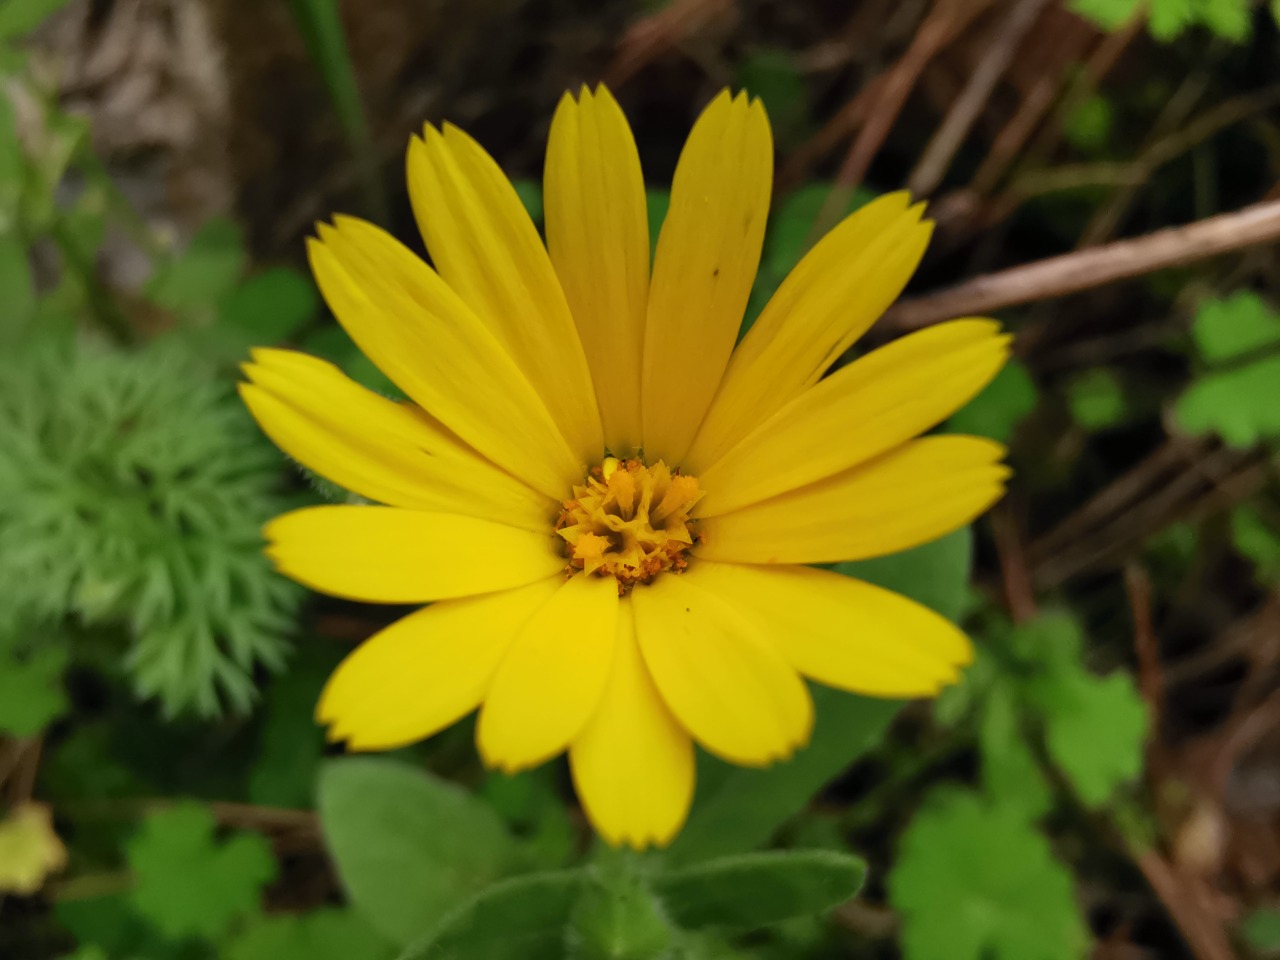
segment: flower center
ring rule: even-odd
[[[696,523],[689,518],[689,511],[702,495],[696,478],[671,472],[662,460],[649,467],[638,459],[622,460],[610,457],[591,470],[584,483],[573,487],[574,498],[563,502],[564,507],[555,528],[565,542],[571,568],[618,579],[619,594],[668,570],[681,571],[688,565],[685,554],[696,539]]]

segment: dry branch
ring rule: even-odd
[[[1164,229],[1144,236],[1078,251],[979,277],[929,295],[904,300],[890,310],[880,322],[882,330],[902,331],[916,329],[959,316],[990,313],[1010,306],[1062,296],[1236,250],[1280,239],[1280,201],[1270,201],[1182,226]]]

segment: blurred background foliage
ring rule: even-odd
[[[376,390],[394,391],[325,313],[302,266],[302,236],[334,209],[364,213],[416,244],[402,183],[402,147],[423,118],[467,126],[509,169],[535,221],[547,123],[563,89],[605,78],[630,114],[650,181],[650,218],[660,224],[676,154],[694,114],[719,86],[745,87],[767,104],[779,149],[777,195],[748,324],[817,234],[878,193],[906,185],[929,200],[936,240],[908,297],[1022,263],[1280,198],[1279,9],[1251,0],[686,0],[592,3],[569,0],[302,0],[252,5],[223,0],[3,0],[0,4],[0,787],[0,957],[22,960],[389,960],[393,958],[895,958],[907,960],[1122,960],[1280,956],[1280,299],[1278,249],[1264,244],[1074,294],[998,312],[1017,335],[1017,359],[945,428],[1008,442],[1017,479],[1007,500],[976,526],[910,552],[837,568],[906,593],[967,626],[980,652],[964,680],[933,704],[894,704],[815,689],[818,728],[811,748],[765,772],[700,760],[698,799],[685,832],[665,853],[623,857],[594,844],[558,765],[510,778],[479,769],[466,724],[388,758],[341,758],[310,720],[318,690],[343,654],[396,613],[310,596],[274,575],[260,553],[259,526],[283,508],[347,495],[281,460],[234,398],[237,367],[253,345],[286,344],[327,357]],[[873,345],[903,328],[892,313],[868,338]]]

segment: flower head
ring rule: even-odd
[[[849,216],[807,254],[739,344],[734,346],[761,253],[772,179],[771,135],[761,103],[722,92],[699,118],[681,155],[651,268],[644,185],[635,144],[622,112],[604,87],[562,99],[551,128],[545,179],[546,246],[501,170],[477,143],[449,124],[412,140],[408,156],[409,193],[434,269],[376,226],[339,216],[308,247],[325,300],[358,345],[411,399],[399,404],[364,390],[326,362],[284,350],[256,350],[241,392],[267,434],[302,463],[378,505],[321,506],[292,512],[267,526],[268,551],[282,572],[323,592],[368,602],[431,603],[375,635],[344,660],[323,691],[317,717],[353,749],[388,749],[427,737],[478,708],[478,749],[488,765],[515,772],[567,752],[580,800],[597,830],[612,843],[667,843],[679,829],[694,794],[694,742],[723,759],[757,767],[788,756],[808,740],[814,716],[805,678],[862,694],[905,698],[937,693],[972,656],[968,640],[951,623],[900,595],[807,564],[873,557],[927,542],[969,522],[999,498],[1007,474],[1000,445],[976,437],[919,435],[942,421],[990,381],[1007,356],[1007,339],[989,319],[955,320],[902,338],[828,374],[832,365],[900,293],[923,253],[932,228],[903,193],[884,196]]]

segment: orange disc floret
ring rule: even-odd
[[[688,562],[685,554],[696,538],[695,523],[688,514],[703,494],[695,477],[672,472],[662,460],[650,466],[638,459],[621,460],[610,457],[591,470],[584,483],[573,488],[574,498],[564,501],[564,508],[555,528],[565,541],[570,568],[617,579],[621,595],[638,583],[646,583],[663,572],[684,570]]]

